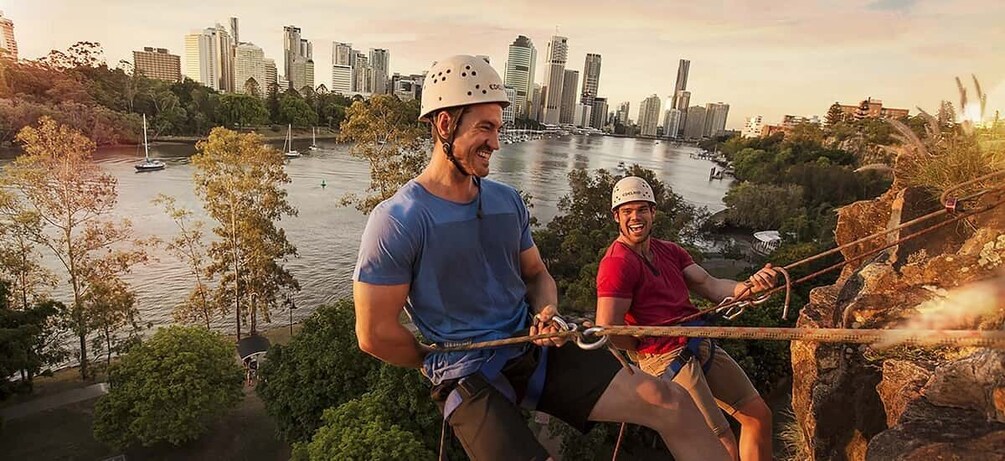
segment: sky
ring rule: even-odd
[[[762,115],[766,123],[778,123],[784,115],[824,115],[832,102],[853,104],[868,97],[882,100],[887,107],[935,110],[940,100],[959,101],[955,76],[972,86],[971,73],[977,76],[988,95],[989,118],[997,108],[1005,119],[1005,0],[707,0],[700,2],[677,0],[532,0],[481,1],[307,0],[0,0],[2,14],[14,22],[20,57],[34,59],[82,40],[101,42],[109,64],[132,59],[132,51],[148,46],[166,48],[183,57],[184,34],[239,17],[241,39],[258,45],[281,66],[283,25],[296,25],[313,44],[317,83],[329,85],[332,41],[348,42],[365,53],[369,48],[389,48],[391,73],[421,73],[435,60],[455,54],[486,54],[502,76],[509,44],[520,34],[530,37],[538,51],[536,83],[543,81],[547,43],[555,33],[569,38],[568,68],[582,72],[586,53],[602,54],[599,96],[607,98],[612,111],[622,101],[631,102],[631,118],[636,119],[641,100],[654,93],[664,100],[672,93],[679,59],[691,60],[688,88],[692,105],[718,101],[730,104],[728,128],[741,128],[747,116]]]

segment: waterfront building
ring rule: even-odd
[[[728,118],[729,104],[720,103],[708,103],[705,108],[703,137],[709,137],[717,136],[725,133],[725,126]]]
[[[761,133],[762,127],[762,115],[755,115],[757,116],[748,117],[746,118],[744,127],[741,133],[741,137],[746,138],[759,137]]]
[[[655,93],[642,101],[639,110],[638,123],[641,136],[655,137],[657,134],[657,128],[660,112],[660,98]]]
[[[681,111],[678,109],[671,106],[671,108],[664,111],[663,136],[669,138],[675,138],[680,131],[680,126],[682,118]]]
[[[688,108],[686,116],[682,120],[685,125],[683,135],[683,139],[694,140],[701,139],[703,135],[705,123],[705,108],[700,106],[692,106]]]
[[[607,102],[607,98],[595,97],[592,104],[590,126],[597,129],[603,129],[603,127],[607,125],[608,119],[607,117],[609,108]]]
[[[226,29],[218,24],[213,28],[207,28],[201,31],[193,32],[185,36],[185,55],[186,59],[184,71],[185,76],[206,86],[222,92],[233,92],[233,41]]]
[[[560,117],[562,101],[563,86],[565,79],[565,68],[568,52],[568,37],[553,36],[549,42],[547,48],[545,73],[542,91],[543,104],[541,117],[544,124],[556,125],[560,123]]]
[[[579,71],[566,69],[564,72],[564,76],[562,88],[562,97],[560,109],[559,123],[565,125],[570,124],[574,124],[576,105],[576,91],[578,84]]]
[[[148,78],[161,80],[171,82],[177,82],[181,80],[181,63],[180,56],[171,54],[167,49],[162,48],[144,47],[143,51],[133,51],[134,65],[134,72],[138,75],[142,75]]]
[[[678,124],[678,131],[672,137],[682,137],[685,128],[691,94],[687,89],[687,83],[690,65],[690,60],[684,59],[680,59],[671,103],[671,107],[678,109],[681,118]]]
[[[602,58],[600,54],[588,53],[585,58],[580,103],[592,107],[595,99],[598,93],[600,75]]]
[[[626,126],[631,125],[631,120],[629,116],[630,104],[627,100],[619,105],[616,115],[617,123]]]
[[[503,109],[502,120],[504,126],[513,126],[515,119],[515,111],[516,89],[509,86],[504,86],[507,97],[509,101],[509,105]]]
[[[284,26],[284,75],[288,81],[288,85],[298,91],[306,87],[314,88],[314,64],[313,59],[312,44],[309,40],[302,38],[302,33],[300,28],[293,25]]]
[[[371,48],[369,52],[369,63],[372,69],[371,74],[371,93],[378,94],[384,94],[388,92],[387,89],[389,74],[389,51],[386,49],[377,49]]]
[[[235,93],[249,94],[261,97],[267,96],[269,84],[267,77],[266,63],[263,49],[251,43],[241,43],[236,46],[234,59]]]
[[[516,95],[514,102],[515,116],[521,118],[531,118],[533,101],[536,58],[536,48],[527,36],[519,35],[509,47],[504,76],[504,84],[515,89]]]

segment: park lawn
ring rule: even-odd
[[[232,460],[287,460],[290,456],[290,446],[277,439],[275,425],[265,412],[263,404],[252,388],[246,388],[244,400],[228,415],[212,426],[211,431],[199,439],[177,447],[166,444],[128,449],[124,454],[128,460],[202,460],[209,461]],[[99,460],[124,453],[111,451],[93,438],[91,428],[96,398],[7,422],[0,431],[0,444],[3,448],[3,459],[48,460]]]

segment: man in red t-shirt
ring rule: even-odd
[[[646,180],[636,177],[625,177],[616,184],[612,193],[612,214],[619,227],[620,235],[607,250],[600,264],[597,279],[597,324],[602,325],[666,325],[698,311],[689,300],[689,290],[717,304],[727,297],[738,297],[763,291],[773,287],[776,274],[770,263],[743,283],[713,277],[693,261],[687,251],[674,243],[654,238],[650,236],[656,210],[654,193]],[[743,371],[729,355],[706,338],[691,339],[680,337],[611,337],[617,347],[634,352],[642,369],[648,373],[676,383],[687,389],[704,415],[709,427],[715,432],[735,460],[767,460],[772,458],[771,440],[772,414]],[[741,426],[739,447],[720,408],[736,418]]]

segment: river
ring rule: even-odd
[[[286,264],[303,289],[295,298],[294,321],[307,317],[318,305],[351,295],[351,275],[366,217],[353,208],[340,207],[337,200],[347,192],[364,193],[369,182],[368,165],[363,161],[350,157],[346,145],[321,141],[322,151],[288,161],[287,171],[292,181],[288,186],[288,200],[299,212],[298,216],[283,219],[280,224],[300,253]],[[504,182],[532,195],[532,213],[543,225],[557,215],[557,201],[569,191],[567,173],[576,168],[614,170],[620,161],[630,165],[635,163],[652,170],[688,202],[714,212],[724,209],[722,199],[730,184],[729,180],[708,181],[708,174],[713,162],[690,158],[693,147],[675,147],[668,143],[641,139],[598,136],[570,136],[504,145],[492,158],[490,178]],[[93,158],[100,166],[117,178],[119,198],[115,211],[117,217],[131,219],[138,237],[157,236],[167,240],[176,232],[176,226],[160,207],[150,204],[153,198],[161,193],[176,197],[180,206],[196,210],[197,217],[206,218],[193,191],[191,157],[195,150],[194,145],[178,144],[151,145],[151,156],[166,161],[167,169],[158,172],[135,173],[133,165],[142,159],[142,149],[138,147],[102,148]],[[193,281],[184,264],[163,251],[157,251],[151,263],[136,268],[126,278],[134,287],[142,322],[157,326],[172,323],[171,310],[186,298]],[[69,299],[66,283],[62,283],[51,294],[64,302]],[[286,324],[288,311],[275,311],[272,318],[274,324]],[[10,162],[14,154],[8,152],[0,156],[0,166]],[[60,275],[54,258],[46,258],[48,264]],[[295,141],[296,147],[305,152],[307,141]],[[232,320],[219,321],[218,327],[232,327]],[[213,224],[207,222],[207,233]]]

